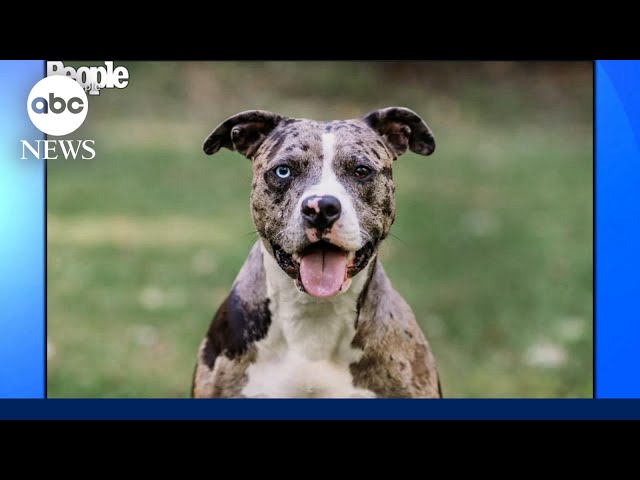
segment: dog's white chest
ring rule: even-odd
[[[296,289],[291,279],[285,275],[269,254],[264,256],[267,275],[267,290],[272,318],[271,325],[265,338],[256,343],[257,359],[247,370],[247,383],[242,392],[245,397],[298,398],[329,398],[374,397],[373,392],[355,387],[349,366],[360,358],[362,351],[352,348],[351,344],[355,334],[356,300],[366,280],[366,273],[355,277],[348,291],[331,299],[316,301]]]
[[[352,377],[347,363],[331,359],[325,360],[311,360],[296,352],[283,352],[276,358],[264,359],[258,358],[257,362],[251,365],[247,370],[248,382],[242,393],[245,397],[264,398],[365,398],[375,396],[372,392],[354,387]],[[259,351],[259,357],[264,353]]]

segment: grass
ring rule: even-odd
[[[402,156],[394,167],[398,212],[391,236],[382,247],[381,256],[393,284],[413,308],[432,345],[441,373],[444,392],[447,397],[589,397],[592,393],[592,135],[590,66],[511,68],[459,70],[457,64],[401,66],[396,73],[381,65],[320,64],[186,64],[180,67],[160,64],[131,64],[131,85],[123,90],[107,90],[91,100],[90,116],[73,138],[95,138],[97,155],[92,161],[50,161],[48,165],[48,393],[50,397],[187,397],[197,347],[219,302],[224,298],[254,239],[248,204],[251,175],[250,161],[228,150],[209,158],[200,151],[203,138],[226,116],[248,108],[267,108],[291,115],[323,119],[353,116],[381,106],[401,104],[420,112],[435,131],[438,148],[433,157]]]

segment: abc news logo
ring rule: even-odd
[[[47,76],[38,82],[32,89],[27,100],[27,112],[34,126],[47,135],[56,136],[64,136],[76,131],[85,121],[89,108],[86,90],[93,95],[99,94],[99,88],[125,88],[128,83],[128,70],[124,67],[113,68],[113,62],[105,62],[105,67],[81,67],[76,70],[71,67],[65,67],[62,62],[47,62]],[[92,159],[96,156],[94,140],[48,140],[22,141],[22,159],[26,161],[28,153],[37,158],[47,160],[63,157],[67,159],[72,158]]]
[[[66,103],[62,97],[56,97],[54,93],[49,93],[49,97],[48,100],[42,97],[36,97],[31,104],[31,109],[38,114],[48,114],[50,110],[52,113],[59,114],[64,112],[68,109],[70,113],[75,114],[81,113],[85,106],[84,102],[81,98],[75,97],[70,98]]]
[[[59,136],[70,134],[82,125],[87,115],[88,109],[88,101],[84,89],[76,82],[70,78],[58,75],[44,78],[34,86],[29,95],[27,103],[27,112],[32,122],[39,130],[48,135]],[[94,140],[35,140],[34,144],[22,139],[22,155],[21,159],[26,160],[28,151],[36,158],[45,160],[56,159],[62,156],[66,159],[73,158],[91,159],[95,158]]]

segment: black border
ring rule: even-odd
[[[44,352],[43,360],[44,364],[44,386],[43,390],[44,398],[48,399],[48,312],[48,298],[47,294],[48,290],[48,206],[48,197],[47,186],[48,182],[47,167],[47,159],[42,159],[43,167],[44,197],[43,201],[44,211],[43,217],[44,221],[43,229],[44,237],[44,261],[43,296],[44,302],[43,307],[44,329],[44,340],[43,344]],[[47,61],[43,60],[43,78],[47,77]],[[49,135],[43,134],[44,139],[47,140]]]

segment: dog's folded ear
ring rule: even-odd
[[[206,139],[203,146],[204,152],[209,155],[214,154],[223,147],[237,151],[248,158],[252,157],[265,139],[269,134],[284,118],[272,112],[257,110],[251,110],[239,113],[227,119],[215,128]]]
[[[361,119],[382,136],[386,143],[397,156],[402,155],[408,148],[413,152],[422,155],[430,155],[435,149],[435,139],[430,129],[420,116],[410,109],[401,107],[390,107],[370,112]]]

